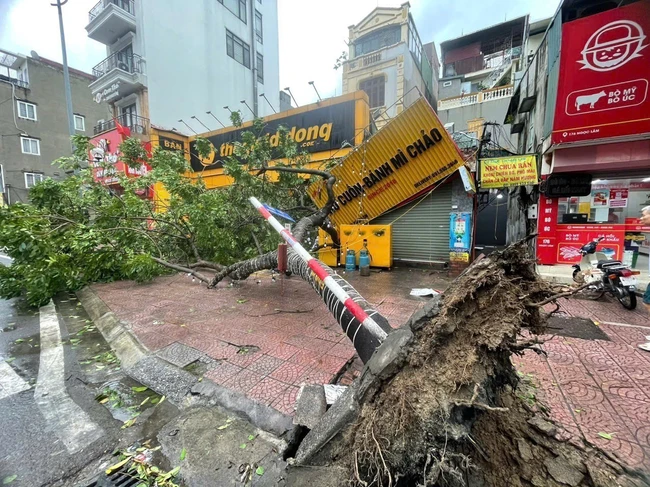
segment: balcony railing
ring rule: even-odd
[[[150,121],[149,119],[136,115],[128,114],[122,114],[122,115],[113,119],[102,122],[94,126],[94,135],[113,130],[117,127],[116,122],[122,126],[130,129],[132,134],[140,134],[144,135],[149,133]]]
[[[99,16],[103,10],[111,4],[112,4],[133,15],[135,14],[134,4],[134,0],[100,0],[89,12],[89,22],[92,22],[95,18]]]
[[[142,73],[142,59],[139,55],[133,54],[126,55],[118,52],[113,54],[94,67],[92,71],[93,76],[99,78],[114,69],[120,69],[129,73]]]
[[[493,88],[489,90],[482,91],[445,99],[438,101],[438,110],[445,110],[459,108],[465,106],[511,97],[512,97],[514,90],[513,84],[501,87]]]

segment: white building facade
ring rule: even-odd
[[[151,122],[158,126],[187,133],[210,130],[229,124],[230,111],[240,110],[244,120],[274,113],[261,95],[265,95],[275,110],[279,110],[279,81],[277,0],[196,0],[181,2],[174,0],[100,0],[89,13],[89,22],[86,28],[89,37],[107,46],[107,57],[92,70],[97,79],[90,86],[95,101],[111,103],[113,114],[120,124],[130,127],[134,133],[146,135]],[[93,132],[97,134],[115,127],[112,119],[97,123]]]

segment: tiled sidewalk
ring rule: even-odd
[[[120,318],[129,323],[134,334],[152,351],[158,351],[175,342],[194,347],[220,363],[205,375],[219,384],[242,392],[287,414],[292,414],[298,387],[304,383],[326,383],[336,380],[347,364],[355,358],[355,351],[314,291],[299,278],[272,281],[268,274],[250,278],[234,287],[222,283],[217,290],[207,290],[184,275],[165,277],[144,285],[122,282],[94,286],[95,291]],[[615,302],[562,299],[562,313],[590,318],[598,322],[612,341],[556,337],[544,345],[548,358],[529,352],[514,361],[519,369],[534,376],[554,419],[562,423],[568,431],[622,456],[631,465],[650,469],[650,354],[635,348],[650,332],[650,320],[645,310],[627,311]],[[427,271],[401,269],[361,278],[357,273],[347,276],[355,287],[396,326],[401,325],[424,301],[408,296],[412,287],[445,288],[447,280]],[[352,367],[341,380],[348,384],[360,367]],[[600,437],[598,433],[612,434],[611,441]]]
[[[261,273],[232,287],[223,282],[214,290],[209,290],[184,275],[165,276],[147,284],[124,282],[94,285],[93,289],[121,320],[128,323],[132,331],[150,351],[156,352],[176,342],[192,347],[220,362],[204,375],[215,382],[275,408],[287,414],[293,414],[295,400],[300,384],[333,382],[356,355],[353,347],[316,293],[299,277],[272,280],[270,273]],[[361,277],[356,273],[344,276],[395,326],[402,325],[425,300],[409,297],[410,287],[429,286],[446,288],[446,280],[421,270],[400,269],[389,272],[373,273],[371,277]]]
[[[532,352],[527,352],[522,359],[514,359],[520,372],[532,374],[539,385],[543,402],[550,406],[552,418],[563,424],[568,433],[582,437],[591,443],[620,455],[631,466],[650,470],[650,353],[638,349],[637,345],[645,341],[645,335],[650,335],[650,319],[645,310],[626,311],[616,302],[601,301],[595,302],[575,299],[561,300],[561,314],[586,317],[596,321],[611,340],[584,340],[557,336],[543,345],[548,357],[540,356]],[[611,439],[603,438],[599,433],[611,434]],[[607,324],[603,322],[613,322],[619,324]]]

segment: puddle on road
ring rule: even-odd
[[[162,397],[158,394],[144,386],[138,382],[126,376],[123,376],[118,379],[110,381],[98,387],[98,393],[95,399],[102,404],[110,411],[114,418],[124,422],[129,420],[143,412],[147,409],[160,403]]]

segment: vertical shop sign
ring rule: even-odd
[[[650,32],[650,0],[642,0],[631,4],[565,23],[562,28],[562,49],[557,99],[552,138],[554,144],[567,143],[604,138],[650,133],[650,50],[648,39]]]
[[[558,199],[541,196],[539,205],[538,224],[537,255],[537,259],[542,264],[556,264],[556,234],[558,214]]]
[[[460,213],[450,213],[450,260],[458,262],[469,262],[469,252],[471,245],[471,213],[467,212]]]

